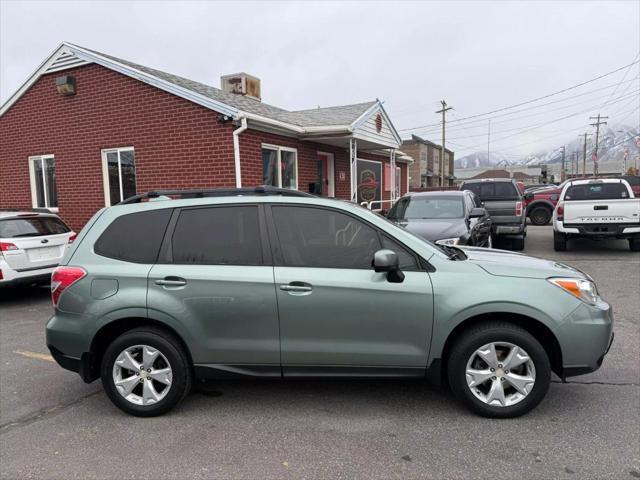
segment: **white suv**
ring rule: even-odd
[[[69,244],[74,241],[76,234],[55,214],[30,211],[14,211],[0,210],[0,286],[12,283],[27,283],[48,281],[53,270],[60,262],[65,254]]]

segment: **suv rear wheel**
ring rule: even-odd
[[[103,357],[101,367],[101,376],[104,389],[112,402],[119,408],[129,414],[145,417],[160,415],[170,410],[182,400],[190,390],[192,382],[192,376],[188,358],[182,346],[174,337],[162,330],[151,327],[141,327],[125,333],[115,339],[108,347]]]
[[[630,250],[636,252],[640,251],[640,238],[630,238],[628,241]]]
[[[510,418],[525,414],[537,406],[547,393],[550,384],[551,374],[550,362],[546,352],[539,342],[527,331],[515,325],[505,322],[492,322],[479,325],[465,332],[457,341],[448,359],[448,372],[449,384],[455,396],[473,411],[483,416],[498,418]]]
[[[512,250],[518,251],[522,251],[524,248],[525,244],[525,240],[524,233],[523,235],[516,237],[512,238],[511,244]]]

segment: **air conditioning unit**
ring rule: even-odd
[[[225,92],[247,96],[261,101],[261,83],[259,78],[245,73],[236,73],[238,74],[225,75],[221,77],[221,89]]]

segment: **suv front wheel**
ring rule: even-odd
[[[482,416],[498,418],[509,418],[521,416],[536,407],[547,393],[550,384],[551,374],[550,363],[546,352],[539,342],[527,331],[513,324],[502,322],[492,322],[479,325],[463,333],[454,346],[448,360],[448,372],[449,384],[455,396],[471,409]]]
[[[162,330],[149,327],[142,327],[127,332],[116,338],[108,347],[103,357],[101,367],[101,376],[104,389],[112,402],[119,408],[129,414],[145,417],[160,415],[170,410],[182,400],[190,390],[192,381],[191,368],[183,348],[174,337]]]

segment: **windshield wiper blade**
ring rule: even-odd
[[[451,260],[465,260],[468,258],[467,257],[463,251],[453,246],[447,245],[440,245]]]

